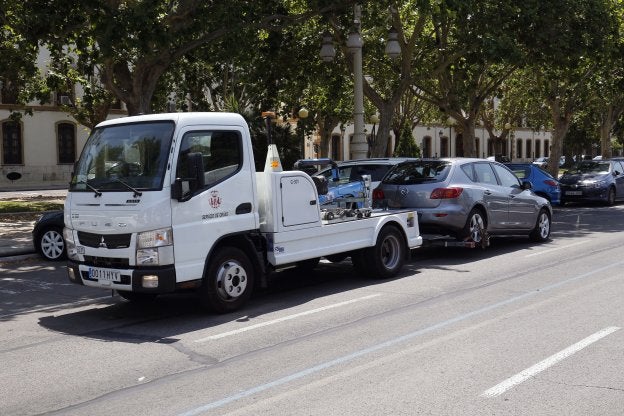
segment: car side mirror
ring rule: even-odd
[[[529,181],[522,181],[521,188],[523,190],[529,190],[533,188],[532,185],[533,184]]]

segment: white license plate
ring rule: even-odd
[[[565,194],[567,195],[574,196],[578,196],[582,195],[582,191],[566,191]]]
[[[121,282],[121,271],[117,270],[108,269],[102,268],[97,268],[89,267],[89,278],[92,279],[108,281],[115,282]]]

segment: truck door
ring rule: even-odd
[[[236,127],[219,127],[211,126],[206,128],[188,128],[180,134],[178,155],[173,167],[176,177],[183,178],[187,176],[188,153],[201,153],[203,161],[205,186],[193,192],[191,198],[183,202],[172,199],[172,221],[174,240],[174,252],[177,280],[182,281],[202,278],[205,259],[216,241],[224,235],[258,228],[254,167],[244,151],[244,139],[246,132]]]

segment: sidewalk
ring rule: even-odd
[[[32,238],[32,231],[36,220],[41,215],[33,213],[25,218],[22,216],[14,216],[19,219],[13,219],[11,214],[0,218],[0,262],[4,262],[23,259],[36,256]],[[0,191],[0,201],[39,199],[43,198],[47,199],[51,198],[61,200],[65,199],[67,191],[63,190],[39,190],[17,191]]]

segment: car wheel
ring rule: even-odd
[[[614,188],[613,187],[609,188],[609,189],[606,201],[606,205],[608,206],[612,206],[615,205],[616,199],[616,192]]]
[[[551,220],[550,215],[546,209],[541,209],[538,215],[535,227],[531,232],[529,236],[531,241],[538,242],[543,242],[547,241],[550,235],[551,224]]]
[[[62,233],[62,229],[59,227],[49,227],[41,232],[38,236],[38,240],[36,242],[36,248],[38,253],[47,260],[54,261],[62,260],[66,258],[66,248]]]
[[[477,243],[481,243],[485,236],[487,229],[487,224],[484,218],[483,214],[481,210],[477,208],[473,208],[468,217],[465,227],[460,236],[461,239]]]

